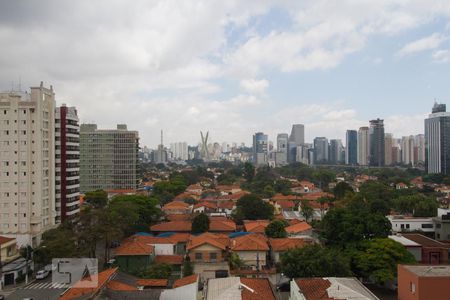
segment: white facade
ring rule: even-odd
[[[184,161],[189,159],[188,150],[188,146],[186,142],[179,142],[175,143],[172,143],[170,147],[173,154],[173,159],[176,160],[182,160]]]
[[[394,216],[390,215],[391,216],[387,216],[390,222],[392,227],[392,231],[395,233],[404,232],[418,231],[429,232],[434,232],[435,230],[434,224],[432,218],[422,218],[398,216]]]
[[[54,161],[55,157],[54,136],[54,129],[55,95],[52,88],[46,89],[42,84],[38,87],[31,87],[31,94],[22,92],[8,92],[0,93],[0,228],[0,234],[9,237],[15,237],[19,247],[28,244],[36,247],[40,242],[41,236],[44,231],[51,228],[55,223],[55,178]]]
[[[362,127],[358,129],[357,144],[357,161],[359,165],[368,165],[369,159],[369,128],[367,127]]]
[[[402,162],[407,165],[411,165],[414,166],[416,162],[415,163],[414,156],[414,136],[403,136],[402,139],[401,147],[402,151]]]

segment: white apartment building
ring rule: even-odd
[[[41,81],[40,87],[31,87],[31,93],[13,91],[0,93],[0,235],[16,238],[19,247],[26,244],[37,246],[40,242],[42,233],[46,230],[51,228],[55,223],[55,207],[54,132],[55,95],[52,87],[46,89]]]
[[[183,161],[188,160],[189,157],[188,152],[188,146],[186,142],[179,142],[175,143],[170,144],[170,148],[173,154],[173,159],[176,160],[181,160]]]
[[[368,165],[369,161],[369,128],[367,127],[362,127],[358,129],[357,142],[357,163],[360,165]]]

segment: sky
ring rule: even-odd
[[[14,1],[0,0],[0,90],[23,89],[41,84],[54,86],[57,103],[77,107],[81,122],[98,124],[99,128],[111,128],[123,123],[130,129],[139,131],[142,146],[156,147],[160,139],[160,130],[164,130],[164,144],[184,141],[194,145],[200,141],[200,131],[209,131],[212,142],[244,142],[250,146],[254,132],[263,131],[275,142],[277,133],[290,132],[293,123],[305,124],[306,142],[317,136],[345,139],[345,130],[367,126],[370,119],[381,118],[385,120],[385,130],[399,137],[423,132],[423,122],[435,101],[450,104],[450,0],[343,0],[335,1],[313,0],[262,0],[192,1],[188,0],[78,1]]]

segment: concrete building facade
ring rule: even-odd
[[[358,129],[357,144],[357,163],[360,165],[364,165],[362,166],[368,165],[369,159],[369,128],[367,127],[362,127]]]
[[[446,112],[446,104],[439,104],[435,103],[431,113],[427,119],[425,119],[425,162],[427,173],[437,173],[450,174],[450,112]]]

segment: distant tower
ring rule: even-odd
[[[369,153],[369,128],[367,127],[360,127],[358,131],[357,142],[357,163],[364,166],[368,165]]]
[[[294,124],[292,127],[291,136],[290,134],[289,141],[294,142],[298,145],[303,145],[304,143],[304,131],[305,133],[304,125],[302,124]]]
[[[210,158],[208,147],[208,143],[209,131],[207,131],[205,136],[204,136],[202,131],[200,131],[201,137],[201,153],[200,153],[202,158],[207,160],[211,159]]]
[[[356,165],[357,163],[357,149],[358,147],[357,142],[357,138],[358,134],[356,130],[347,130],[346,135],[346,144],[345,159],[345,163],[348,165]]]
[[[450,113],[446,111],[446,105],[435,103],[431,113],[425,121],[425,160],[427,173],[435,173],[450,174]]]
[[[369,135],[369,162],[370,166],[380,167],[385,165],[385,137],[384,124],[382,119],[370,120]]]

